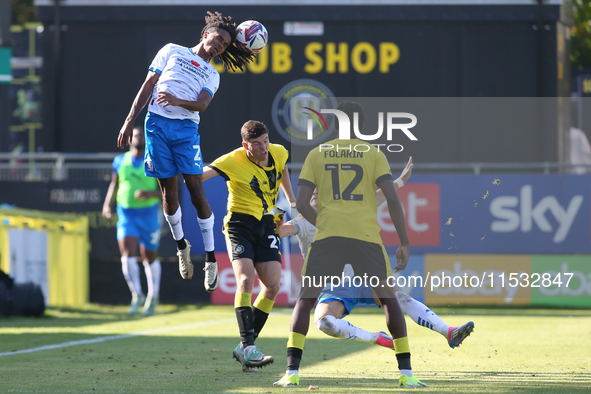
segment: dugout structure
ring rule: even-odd
[[[0,209],[0,268],[14,278],[16,283],[34,282],[40,286],[44,294],[46,305],[53,306],[72,306],[86,304],[89,300],[89,253],[88,218],[81,215],[63,214],[21,209]]]

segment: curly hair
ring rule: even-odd
[[[238,69],[243,70],[243,66],[247,63],[253,61],[256,55],[252,53],[248,53],[240,50],[235,44],[235,40],[237,33],[236,29],[237,25],[232,20],[231,16],[224,17],[221,13],[217,12],[212,13],[208,11],[205,20],[206,24],[201,33],[201,41],[206,31],[207,32],[211,32],[221,28],[230,34],[231,39],[231,43],[223,53],[218,56],[226,68],[231,71]]]

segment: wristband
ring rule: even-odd
[[[401,178],[397,178],[394,182],[398,187],[399,188],[400,188],[404,186],[404,182]]]
[[[296,208],[296,202],[291,202],[290,204],[291,208]]]
[[[297,223],[293,222],[291,220],[286,223],[292,225],[293,225],[297,228],[297,232],[293,234],[290,235],[298,235],[300,232],[300,227]]]

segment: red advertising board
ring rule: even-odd
[[[303,266],[303,257],[299,254],[282,255],[282,271],[281,288],[274,305],[283,306],[294,305],[300,288],[301,278],[301,270]],[[236,290],[236,282],[231,264],[227,253],[217,252],[216,257],[218,263],[219,279],[219,288],[211,294],[211,304],[234,305],[234,297]],[[260,290],[258,276],[255,280],[255,284],[253,292],[253,302]]]
[[[410,183],[399,189],[398,194],[404,208],[406,220],[407,230],[411,245],[416,246],[438,246],[440,242],[440,188],[438,183]],[[399,241],[395,229],[389,216],[387,204],[385,203],[378,208],[378,223],[381,229],[381,236],[386,247],[399,245]]]

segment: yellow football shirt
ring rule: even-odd
[[[289,155],[287,149],[281,145],[275,144],[269,144],[269,167],[261,167],[250,160],[247,156],[246,150],[242,147],[220,157],[208,166],[217,172],[226,180],[229,192],[227,208],[229,216],[232,212],[248,214],[260,220],[266,214],[273,214],[282,177]]]
[[[318,188],[318,217],[316,223],[317,231],[314,241],[334,236],[350,238],[381,244],[380,229],[377,223],[376,186],[385,179],[392,179],[389,165],[385,155],[369,143],[358,139],[346,140],[335,139],[314,148],[307,156],[297,184]]]

